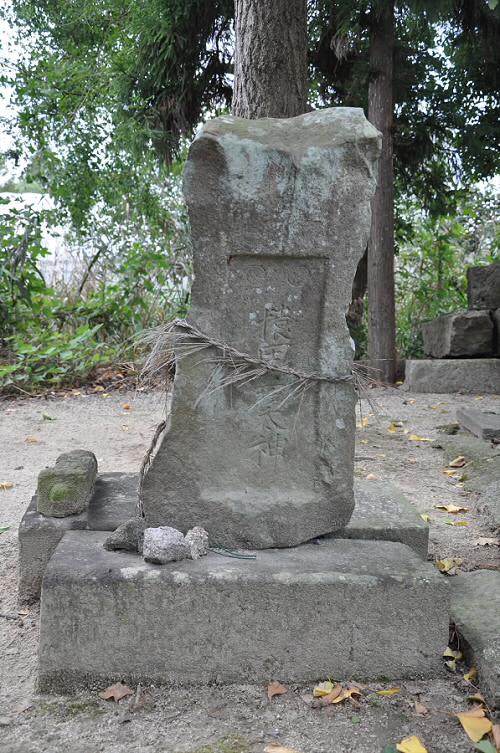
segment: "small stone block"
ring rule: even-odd
[[[457,419],[462,426],[464,428],[479,438],[488,441],[495,441],[500,442],[500,415],[492,412],[489,413],[469,408],[459,408],[456,412]]]
[[[493,323],[488,311],[470,311],[464,313],[450,314],[441,316],[422,326],[423,341],[425,354],[434,358],[484,356],[493,355]]]
[[[474,309],[496,309],[500,307],[500,262],[486,266],[476,267],[472,267],[467,270],[468,298],[469,308]]]
[[[258,551],[256,560],[231,559],[210,551],[206,557],[158,566],[144,562],[139,556],[126,552],[108,552],[103,549],[104,533],[70,531],[64,536],[50,562],[43,582],[39,682],[41,692],[68,692],[83,686],[117,681],[181,685],[245,682],[263,683],[276,676],[283,682],[310,682],[322,677],[392,678],[428,677],[442,674],[441,655],[448,638],[448,583],[430,563],[424,562],[407,546],[391,542],[333,540],[286,549]]]
[[[144,533],[146,526],[144,518],[136,516],[124,522],[113,531],[104,543],[104,548],[110,551],[121,550],[143,553],[143,547]]]
[[[405,388],[410,391],[421,393],[449,393],[472,394],[496,394],[500,392],[500,359],[494,358],[486,358],[482,359],[442,359],[420,360],[407,360],[405,370]]]
[[[500,708],[500,572],[488,570],[478,570],[473,572],[465,573],[450,579],[451,585],[451,619],[462,639],[461,646],[465,641],[466,655],[479,671],[479,685],[487,700],[492,706]]]
[[[164,564],[182,560],[190,556],[190,546],[181,531],[171,527],[165,526],[160,527],[152,527],[146,528],[144,532],[143,551],[144,559],[148,562],[156,564]]]
[[[54,467],[45,469],[39,474],[37,492],[37,509],[40,514],[50,517],[64,517],[82,513],[87,509],[92,495],[97,472],[97,461],[93,453],[81,449],[59,455]]]

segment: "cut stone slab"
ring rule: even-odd
[[[177,362],[172,410],[168,427],[143,483],[142,500],[146,520],[151,527],[169,525],[184,532],[197,524],[207,530],[214,545],[236,548],[287,547],[345,527],[352,515],[355,414],[355,389],[350,378],[353,353],[345,318],[357,264],[366,247],[370,229],[370,202],[376,186],[376,168],[382,137],[358,108],[332,108],[307,113],[296,118],[248,120],[225,116],[206,123],[191,146],[185,170],[184,189],[190,219],[195,277],[189,323],[211,340],[230,345],[271,369],[254,381],[226,386],[234,371],[227,365],[216,365],[223,350],[212,347],[183,358]],[[275,369],[286,369],[342,381],[311,382],[304,392],[299,377]]]
[[[48,517],[66,517],[84,512],[87,508],[93,493],[94,484],[97,474],[97,461],[95,456],[92,452],[84,450],[75,450],[58,456],[54,466],[41,471],[38,477],[37,496],[37,509],[39,513]]]
[[[67,518],[47,518],[37,513],[35,496],[22,519],[19,529],[19,598],[22,603],[29,603],[39,598],[42,578],[49,560],[66,530],[83,529],[113,531],[136,515],[138,474],[126,473],[107,473],[98,476],[93,497],[89,506],[88,517],[84,514]],[[347,527],[335,535],[344,538],[351,538],[398,541],[408,545],[424,558],[427,556],[429,530],[427,526],[413,507],[396,487],[380,482],[372,482],[356,479],[354,483],[356,503],[354,513]]]
[[[457,419],[462,426],[464,428],[479,438],[488,441],[493,441],[500,442],[500,414],[481,411],[470,408],[458,408],[456,412]]]
[[[381,540],[399,542],[407,545],[425,559],[428,553],[429,527],[420,516],[413,505],[394,485],[381,481],[371,481],[355,479],[355,508],[349,524],[340,531],[329,535],[338,538],[373,540]]]
[[[478,267],[472,267],[467,270],[468,296],[469,309],[495,309],[500,308],[500,263],[496,263],[491,265]]]
[[[256,560],[238,560],[210,552],[206,557],[158,566],[146,563],[137,555],[126,552],[108,552],[102,548],[105,533],[69,530],[59,544],[44,577],[42,596],[39,686],[42,692],[70,692],[82,686],[100,686],[117,681],[180,685],[242,682],[267,682],[276,676],[285,682],[316,681],[318,677],[397,678],[434,676],[441,673],[441,654],[448,638],[448,583],[430,563],[424,562],[405,545],[389,542],[334,540],[287,549],[258,551]],[[334,625],[334,629],[315,630],[314,625]]]
[[[500,358],[485,358],[483,359],[441,359],[419,360],[407,360],[405,372],[405,388],[410,391],[423,393],[497,394],[500,392]]]
[[[434,358],[450,358],[478,356],[488,356],[493,354],[493,323],[489,311],[468,311],[470,312],[443,315],[423,325],[422,329],[424,350],[425,354]]]
[[[500,533],[500,474],[498,479],[490,483],[484,490],[480,498],[478,506],[479,510],[485,513],[488,517],[493,528],[496,533]]]
[[[87,511],[78,515],[61,518],[47,517],[37,512],[37,496],[34,496],[20,523],[18,534],[19,542],[19,570],[18,595],[21,603],[29,603],[39,598],[42,578],[50,558],[66,530],[89,528],[93,530],[114,531],[121,523],[134,515],[137,502],[138,475],[130,473],[106,473],[98,476],[95,483],[94,492]]]
[[[488,702],[495,707],[500,709],[500,572],[488,570],[480,570],[462,574],[450,579],[451,591],[451,618],[464,643],[466,657],[478,669],[480,687]]]

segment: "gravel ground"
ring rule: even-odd
[[[0,750],[10,753],[113,753],[189,751],[200,753],[257,753],[273,742],[303,753],[382,753],[384,745],[394,745],[408,735],[418,735],[431,753],[467,753],[475,749],[451,713],[467,708],[466,694],[472,689],[462,680],[462,673],[447,673],[432,682],[403,682],[400,693],[389,698],[366,693],[359,708],[346,704],[314,710],[301,698],[311,687],[290,687],[287,694],[268,701],[264,687],[244,684],[227,687],[172,689],[144,688],[138,710],[128,713],[128,698],[117,704],[100,700],[95,692],[69,697],[39,696],[35,691],[38,608],[18,612],[16,601],[17,557],[17,526],[33,492],[39,470],[52,463],[60,452],[81,447],[95,451],[102,471],[137,469],[157,423],[163,416],[164,397],[161,393],[101,392],[85,394],[83,390],[55,399],[26,399],[0,402],[0,482],[14,483],[14,487],[0,492],[0,526],[11,526],[0,538]],[[477,510],[478,494],[466,492],[459,483],[443,474],[443,452],[430,446],[430,442],[409,440],[411,434],[430,439],[439,437],[437,425],[454,421],[454,410],[459,404],[500,411],[500,398],[410,394],[395,389],[373,391],[377,410],[363,402],[361,418],[366,425],[358,430],[355,473],[363,477],[372,473],[401,487],[420,512],[430,514],[431,559],[460,555],[464,560],[463,569],[499,568],[498,547],[480,545],[479,538],[493,536],[487,522]],[[456,517],[435,510],[435,505],[451,503],[466,506],[469,511]],[[414,713],[416,699],[429,708],[425,718]],[[469,526],[457,527],[445,524],[450,519],[466,520]],[[311,641],[315,630],[335,627],[315,625],[311,614]],[[392,420],[403,423],[394,433],[387,431]]]

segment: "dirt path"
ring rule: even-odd
[[[101,470],[136,470],[163,411],[164,397],[159,393],[120,393],[74,394],[63,399],[0,402],[0,482],[14,483],[14,488],[0,492],[0,526],[10,526],[0,539],[0,750],[12,753],[85,753],[199,751],[205,753],[233,753],[263,750],[265,744],[278,741],[301,753],[378,753],[410,734],[419,735],[431,753],[464,753],[474,750],[455,719],[444,712],[465,710],[467,688],[460,675],[444,674],[441,680],[403,684],[401,694],[391,697],[369,696],[357,710],[350,706],[311,710],[300,697],[311,688],[291,688],[287,694],[268,702],[264,689],[256,686],[183,690],[147,689],[148,703],[127,722],[123,720],[124,707],[99,700],[94,694],[82,694],[72,698],[39,697],[35,693],[38,608],[19,615],[16,600],[17,556],[17,527],[35,487],[37,472],[62,452],[80,447],[94,450]],[[463,405],[500,410],[500,399],[434,395],[412,395],[396,390],[376,392],[377,416],[365,402],[361,410],[366,426],[357,432],[356,473],[361,476],[374,474],[401,487],[420,512],[431,515],[431,556],[435,559],[453,555],[464,558],[464,569],[498,566],[498,548],[478,546],[478,538],[491,536],[490,528],[477,509],[478,494],[466,492],[457,480],[443,474],[443,453],[426,442],[409,440],[411,434],[430,439],[439,437],[437,425],[454,421],[454,408]],[[434,510],[435,505],[452,503],[470,508],[458,519],[467,521],[469,526],[457,527],[445,524],[452,516]],[[432,710],[425,719],[414,715],[414,703],[417,698]],[[311,614],[311,640],[315,629],[332,629],[332,626],[316,626]],[[392,420],[403,423],[395,432],[387,431]]]

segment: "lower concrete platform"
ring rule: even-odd
[[[442,652],[448,641],[448,583],[433,566],[402,543],[329,539],[289,549],[259,551],[255,560],[233,559],[211,551],[207,557],[159,566],[146,563],[136,554],[103,550],[104,532],[66,531],[48,565],[42,588],[39,688],[46,692],[70,692],[82,686],[103,687],[116,680],[179,685],[268,681],[276,677],[285,682],[315,681],[322,677],[367,680],[436,676],[442,672]]]
[[[50,558],[66,530],[89,530],[112,531],[135,514],[137,499],[138,475],[130,473],[106,473],[97,478],[94,495],[89,506],[88,514],[74,515],[64,518],[51,518],[38,514],[35,496],[22,520],[19,530],[20,563],[19,572],[19,599],[21,603],[31,603],[39,598],[42,578]],[[334,534],[336,538],[387,540],[406,543],[425,559],[428,548],[428,526],[420,517],[411,503],[392,485],[379,481],[355,480],[355,509],[351,520],[346,528]]]
[[[479,675],[479,685],[489,704],[493,707],[500,708],[500,572],[488,570],[478,570],[473,572],[462,574],[451,579],[451,619],[460,637],[462,647],[470,664],[477,668]]]
[[[413,392],[430,393],[494,394],[500,393],[500,358],[477,358],[473,359],[439,359],[407,360],[405,368],[405,387]]]
[[[488,441],[500,443],[500,414],[492,412],[481,411],[470,408],[458,408],[456,411],[456,417],[461,426],[479,438]],[[500,395],[500,384],[498,391]]]

